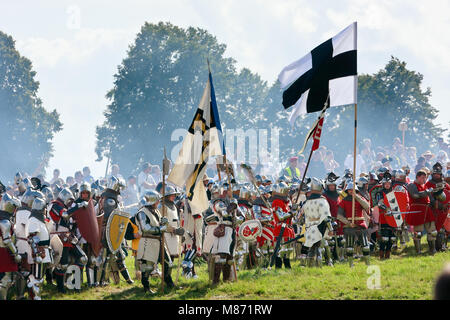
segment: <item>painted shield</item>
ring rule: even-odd
[[[248,220],[243,223],[242,224],[239,229],[238,235],[241,240],[245,242],[255,242],[257,237],[259,237],[262,233],[262,226],[260,221],[255,219],[256,220]]]
[[[400,187],[395,189],[387,194],[384,194],[384,203],[391,211],[396,212],[403,212],[401,213],[394,213],[391,215],[385,215],[385,218],[388,224],[392,227],[397,228],[401,226],[406,217],[406,213],[408,210],[408,198],[406,188]]]
[[[444,223],[444,227],[447,232],[450,232],[450,212],[447,212],[447,217]],[[444,190],[446,197],[446,201],[445,199],[444,204],[448,206],[449,204],[450,202],[450,191],[446,189]],[[448,207],[447,206],[447,211],[448,209]]]
[[[100,238],[100,234],[97,222],[97,219],[92,199],[88,203],[87,207],[80,208],[74,212],[73,216],[76,222],[82,236],[91,246],[95,255],[98,255],[101,247]]]
[[[116,208],[110,215],[108,219],[105,232],[107,243],[109,249],[112,253],[116,253],[120,248],[120,246],[124,238],[126,232],[127,226],[130,220],[130,214],[126,212],[121,211]]]

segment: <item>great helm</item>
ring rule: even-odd
[[[161,200],[161,195],[155,190],[147,190],[143,195],[141,198],[140,203],[141,206],[150,206],[155,204],[156,203]]]
[[[74,197],[73,194],[69,188],[63,188],[58,195],[58,199],[60,199],[66,206],[70,204],[70,201],[74,201]]]
[[[35,198],[32,203],[31,209],[33,210],[40,211],[44,210],[45,206],[46,208],[46,203],[45,199],[37,198]]]
[[[50,187],[46,186],[41,189],[41,192],[45,195],[47,203],[49,203],[54,200],[54,194]]]
[[[29,186],[23,195],[22,194],[21,202],[26,204],[27,207],[31,208],[33,201],[36,198],[40,198],[45,200],[45,196],[42,192],[34,190],[32,190]]]
[[[122,190],[126,187],[126,184],[122,177],[111,176],[108,180],[107,184],[107,188],[111,189],[119,193]]]
[[[311,185],[310,183],[311,189],[311,191],[323,191],[323,183],[320,179],[313,177],[311,180]]]
[[[3,196],[1,201],[0,202],[0,210],[13,214],[15,210],[21,206],[20,200],[12,196],[11,196],[7,193],[6,192]]]

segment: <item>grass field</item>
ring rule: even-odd
[[[173,289],[164,293],[159,292],[159,279],[152,279],[151,284],[154,289],[158,288],[158,292],[154,295],[144,294],[140,280],[130,285],[123,280],[118,285],[112,284],[108,287],[90,288],[84,282],[80,293],[58,294],[55,287],[47,285],[43,287],[42,299],[57,300],[113,300],[172,299],[209,299],[213,300],[228,299],[248,299],[252,300],[265,299],[329,299],[333,300],[340,299],[418,299],[423,300],[432,298],[434,282],[446,262],[450,262],[450,251],[437,253],[433,256],[427,255],[427,249],[424,242],[422,256],[415,256],[412,241],[405,250],[395,255],[391,255],[391,259],[381,261],[375,257],[371,256],[371,265],[369,269],[362,261],[355,260],[355,267],[350,269],[347,263],[337,264],[333,267],[326,266],[311,269],[300,266],[299,261],[293,261],[291,270],[269,270],[261,269],[238,271],[238,281],[233,283],[222,283],[213,288],[208,282],[206,262],[196,267],[198,279],[186,279],[180,275],[177,289]],[[128,257],[126,261],[130,274],[134,277],[134,265],[132,257]],[[176,264],[171,275],[175,282],[177,270]],[[377,283],[374,279],[378,276],[380,289],[373,288]]]

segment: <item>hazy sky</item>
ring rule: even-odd
[[[448,128],[450,119],[450,109],[448,105],[448,84],[450,80],[450,36],[450,1],[412,1],[367,1],[363,0],[327,1],[286,0],[272,1],[242,0],[222,1],[185,0],[135,1],[33,1],[4,1],[0,6],[0,30],[12,36],[20,53],[31,60],[40,85],[39,95],[48,110],[56,109],[60,113],[64,128],[54,139],[55,157],[51,159],[48,177],[55,167],[60,168],[64,177],[87,165],[91,167],[94,176],[104,175],[106,162],[95,162],[95,127],[104,121],[103,113],[108,102],[105,98],[106,92],[112,88],[113,76],[144,22],[156,23],[162,21],[183,27],[193,26],[204,28],[217,37],[218,41],[227,45],[226,55],[236,59],[239,67],[247,67],[272,84],[283,67],[304,55],[316,46],[336,34],[354,21],[358,21],[358,73],[373,73],[382,68],[393,55],[407,62],[407,67],[424,75],[424,87],[432,87],[431,104],[440,111],[437,122]]]

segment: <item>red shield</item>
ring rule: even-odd
[[[86,241],[90,244],[95,255],[98,256],[101,248],[100,235],[96,216],[94,206],[92,200],[90,200],[89,205],[85,208],[80,208],[74,212],[73,216],[76,222],[81,234]]]
[[[388,224],[392,227],[397,228],[401,226],[406,217],[406,213],[408,210],[408,199],[407,192],[405,188],[401,187],[402,188],[396,188],[392,191],[387,194],[384,194],[384,203],[390,210],[394,212],[392,215],[385,215],[385,218]],[[401,213],[394,213],[396,212],[403,212]]]

